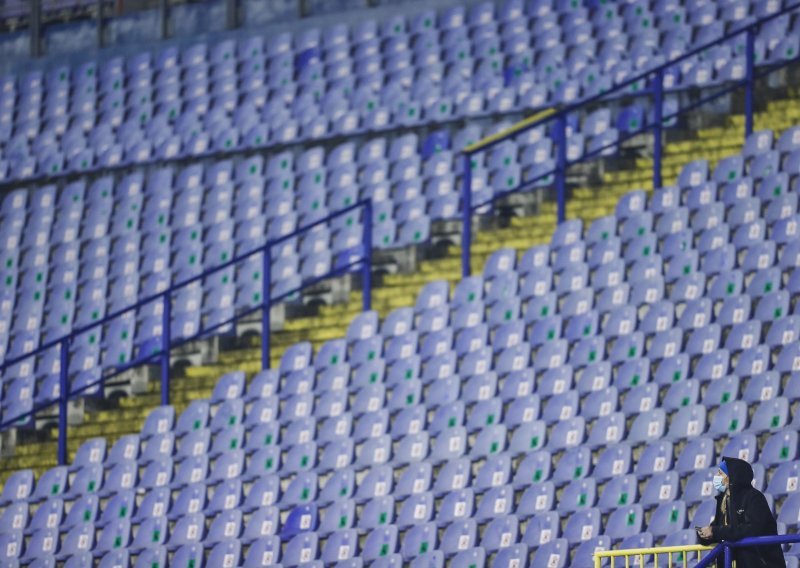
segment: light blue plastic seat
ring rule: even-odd
[[[582,509],[592,507],[595,505],[597,490],[595,480],[590,477],[585,479],[576,479],[567,484],[563,489],[558,505],[558,511],[563,514],[572,513]]]
[[[694,526],[702,526],[706,522],[712,522],[715,515],[715,502],[705,499],[694,511],[690,523]]]
[[[611,480],[616,477],[622,475],[626,475],[630,472],[632,463],[632,450],[630,444],[623,442],[608,447],[601,452],[594,467],[593,476],[600,483]]]
[[[282,493],[278,505],[283,510],[289,509],[313,501],[316,497],[318,489],[318,485],[317,474],[312,472],[304,472],[297,474]]]
[[[190,513],[178,519],[169,536],[167,543],[167,547],[171,550],[180,549],[194,546],[201,542],[205,535],[205,517],[200,513]],[[187,553],[185,551],[182,555]]]
[[[242,493],[242,484],[240,479],[232,479],[217,486],[206,507],[206,515],[212,515],[217,514],[237,508],[241,505]]]
[[[144,557],[164,546],[166,542],[168,530],[168,523],[166,515],[162,515],[148,518],[137,527],[134,536],[130,545],[130,551]]]
[[[796,434],[794,431],[784,431],[771,434],[764,444],[759,457],[759,462],[766,467],[774,467],[797,458],[796,446],[793,445]]]
[[[56,556],[57,561],[63,561],[72,556],[89,552],[94,547],[95,533],[94,528],[91,523],[84,523],[76,526],[69,530],[63,538],[59,551]]]
[[[757,433],[776,433],[782,430],[789,421],[789,402],[787,398],[783,397],[778,397],[768,400],[763,400],[758,404],[747,429],[752,432]]]
[[[518,514],[526,516],[532,516],[529,520],[523,540],[528,546],[535,546],[547,542],[551,539],[556,537],[560,534],[559,530],[558,515],[555,511],[524,511],[520,510]],[[539,497],[539,501],[543,501],[547,499],[546,493],[543,498]],[[542,503],[542,509],[547,509],[546,504]],[[526,494],[530,493],[526,490]]]
[[[673,462],[673,443],[665,441],[653,441],[643,448],[639,461],[635,464],[634,472],[639,479],[648,478],[656,474],[662,473],[670,470]]]
[[[54,499],[52,507],[41,507],[31,516],[30,523],[28,527],[29,513],[28,503],[20,502],[7,506],[3,512],[1,519],[3,523],[4,532],[24,531],[28,533],[47,527],[50,515],[54,515],[54,524],[60,524],[60,517],[63,512],[63,502]]]
[[[11,566],[19,566],[19,558],[22,554],[24,543],[24,538],[21,530],[16,530],[5,534],[0,535],[0,545],[2,545],[3,554],[0,557]]]
[[[679,496],[680,486],[678,474],[674,471],[667,471],[662,473],[656,473],[649,478],[642,492],[641,498],[639,502],[643,507],[648,508],[658,505],[666,501],[674,500]]]
[[[34,476],[32,470],[22,470],[12,474],[5,483],[0,501],[4,505],[19,501],[27,501],[28,497],[33,493],[34,487]]]
[[[224,566],[229,565],[237,566],[241,558],[241,543],[237,540],[227,540],[217,543],[212,549],[207,560],[208,565],[220,565]]]
[[[630,506],[619,508],[611,513],[606,524],[605,531],[605,535],[610,537],[613,542],[618,542],[637,535],[642,531],[644,520],[644,511],[641,505],[630,505]]]
[[[174,521],[188,514],[200,512],[204,510],[206,505],[208,495],[205,484],[201,482],[197,482],[186,486],[178,493],[170,506],[170,493],[165,491],[158,492],[158,497],[155,498],[152,504],[152,508],[148,507],[144,508],[140,507],[137,511],[138,520],[143,521],[148,519],[148,510],[152,510],[153,516],[164,516],[164,506],[167,507],[169,519]]]
[[[613,478],[608,482],[600,493],[599,499],[597,505],[603,513],[607,513],[620,506],[636,502],[638,495],[638,485],[635,474],[625,474]]]
[[[698,380],[694,379],[690,379],[685,381],[674,382],[668,389],[665,395],[662,403],[666,410],[671,411],[677,410],[681,407],[689,405],[695,404],[699,401],[700,393],[700,384]]]
[[[472,475],[471,461],[468,458],[462,457],[445,462],[433,483],[433,492],[438,497],[450,492],[462,489],[471,485]]]
[[[656,538],[665,537],[685,529],[687,511],[686,504],[682,501],[674,501],[676,502],[663,504],[656,508],[651,517],[646,530]]]
[[[415,307],[416,313],[420,314],[425,310],[437,307],[446,303],[449,299],[449,287],[446,281],[435,281],[426,284],[417,296]]]
[[[318,531],[323,537],[339,530],[351,528],[355,521],[355,502],[351,499],[347,498],[347,493],[342,493],[336,501],[328,499],[324,502],[326,505]]]
[[[613,413],[598,417],[595,421],[594,425],[588,436],[587,445],[593,448],[600,448],[606,445],[614,445],[625,439],[625,415],[621,412],[613,412]]]
[[[733,401],[721,405],[717,411],[709,426],[708,433],[712,435],[719,435],[723,434],[732,435],[740,432],[746,429],[748,413],[747,412],[745,402]]]
[[[633,444],[649,443],[660,439],[666,431],[666,416],[663,410],[657,408],[641,414],[635,418],[633,425],[631,426],[627,441]]]
[[[448,556],[456,556],[460,554],[474,546],[477,538],[477,526],[475,520],[471,519],[465,519],[452,522],[445,529],[442,537],[441,550]]]
[[[93,552],[94,556],[104,556],[103,562],[107,562],[113,565],[111,561],[106,560],[105,557],[112,557],[116,554],[123,554],[127,557],[127,552],[126,548],[130,542],[131,534],[131,527],[130,520],[126,519],[122,519],[106,525],[99,534],[95,548]],[[120,556],[120,561],[125,560]]]
[[[475,497],[472,489],[460,489],[450,491],[444,495],[439,510],[437,511],[435,520],[439,526],[445,526],[457,520],[461,520],[469,518],[473,515]]]
[[[263,505],[254,510],[245,524],[243,532],[241,536],[241,541],[245,544],[253,546],[258,542],[267,539],[278,539],[277,533],[281,530],[279,511],[275,506]]]
[[[436,549],[438,542],[438,537],[435,525],[432,523],[424,523],[413,526],[406,534],[401,544],[400,552],[406,562],[412,561],[416,558]]]
[[[590,475],[591,467],[591,451],[587,448],[581,446],[577,446],[566,450],[559,461],[553,472],[552,479],[556,486],[560,488],[572,481],[585,478]]]
[[[68,474],[66,466],[57,466],[44,472],[38,480],[35,488],[27,499],[29,503],[38,503],[53,498],[58,497],[67,492]],[[21,492],[19,488],[21,484],[17,485],[18,492]]]
[[[241,533],[242,525],[242,512],[237,509],[230,509],[217,514],[212,521],[209,527],[208,532],[203,540],[203,544],[206,548],[213,547],[221,543],[225,543],[231,539],[238,539]]]
[[[95,494],[101,489],[103,480],[103,466],[97,463],[92,464],[87,464],[82,468],[76,472],[74,477],[71,482],[69,490],[64,493],[64,499],[71,500],[86,495]]]
[[[688,440],[704,433],[706,429],[707,417],[706,407],[702,405],[685,406],[680,409],[672,416],[666,438],[673,440]]]
[[[50,556],[55,554],[59,541],[58,528],[41,528],[33,533],[27,543],[24,554],[21,556],[20,561],[27,564],[36,559]]]

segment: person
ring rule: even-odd
[[[777,535],[777,524],[764,495],[752,486],[754,475],[751,465],[743,460],[731,457],[724,457],[713,480],[713,484],[716,491],[716,513],[711,525],[697,529],[699,543],[707,545],[724,541],[735,541],[748,537]],[[759,567],[782,568],[786,566],[781,546],[776,544],[732,549],[736,568],[754,568]],[[724,561],[720,560],[716,566],[722,566]]]

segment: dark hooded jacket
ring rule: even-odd
[[[777,535],[777,524],[764,495],[752,486],[753,472],[751,465],[747,462],[738,458],[724,457],[728,471],[730,500],[727,527],[723,516],[722,507],[723,493],[716,496],[716,514],[712,524],[712,536],[709,540],[700,539],[701,544],[709,544],[724,541],[734,541],[749,537],[772,535]],[[784,556],[780,545],[767,545],[766,546],[734,548],[734,556],[737,568],[786,568]],[[718,567],[723,565],[723,560],[717,562]]]

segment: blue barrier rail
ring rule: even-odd
[[[29,353],[4,361],[0,367],[0,373],[13,366],[57,347],[60,351],[59,396],[34,406],[31,410],[0,423],[0,431],[32,420],[40,412],[58,404],[58,462],[62,465],[67,464],[67,407],[69,400],[82,396],[89,390],[103,387],[107,381],[133,368],[152,363],[160,363],[161,383],[161,405],[169,405],[170,379],[169,368],[171,350],[207,336],[261,310],[261,365],[265,369],[270,367],[270,312],[273,305],[305,289],[329,278],[343,275],[359,268],[362,276],[362,310],[371,310],[372,280],[372,200],[364,199],[300,228],[289,234],[267,242],[260,247],[239,255],[186,280],[172,285],[162,292],[139,300],[88,325],[75,329],[67,335],[47,342]],[[157,301],[162,301],[162,333],[159,347],[148,353],[139,353],[136,359],[123,365],[115,366],[113,372],[101,375],[99,379],[75,389],[71,389],[69,380],[70,344],[79,336]],[[262,284],[261,303],[235,314],[232,318],[204,328],[189,337],[172,338],[171,329],[171,302],[175,292],[219,272],[240,264],[244,261],[259,254],[262,255]],[[363,244],[351,250],[345,260],[335,264],[328,273],[304,282],[298,287],[273,297],[271,293],[271,280],[272,249],[336,218],[357,211],[363,211]]]
[[[732,568],[733,554],[734,549],[766,545],[780,545],[796,543],[800,542],[800,535],[794,534],[792,535],[781,535],[754,537],[745,538],[738,541],[728,541],[720,543],[705,556],[701,560],[694,568],[707,568],[713,565],[721,557],[724,561],[724,568]]]
[[[477,209],[488,206],[498,200],[531,187],[535,183],[553,176],[556,193],[558,223],[566,220],[566,176],[569,166],[597,157],[610,148],[621,146],[625,141],[652,130],[654,135],[653,168],[653,188],[662,187],[663,135],[664,123],[740,88],[745,87],[745,138],[753,132],[754,95],[756,79],[800,61],[800,56],[764,66],[758,71],[755,65],[755,40],[758,29],[765,23],[800,9],[800,3],[796,3],[777,12],[731,32],[660,65],[615,85],[609,90],[558,108],[537,120],[528,119],[504,131],[468,146],[463,151],[463,170],[461,204],[462,229],[461,242],[462,277],[468,277],[471,273],[472,218]],[[475,206],[472,202],[472,156],[485,151],[523,132],[553,122],[554,124],[554,143],[558,146],[554,169],[526,181],[512,189],[496,193],[486,201]],[[713,47],[742,35],[746,35],[745,52],[745,78],[729,82],[715,92],[668,115],[664,115],[664,79],[665,71]],[[652,96],[654,108],[653,121],[647,121],[637,130],[618,137],[615,141],[571,161],[567,156],[567,118],[570,113],[583,110],[600,101],[630,96],[639,97]],[[649,89],[630,93],[625,90],[649,83]]]

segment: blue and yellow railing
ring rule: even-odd
[[[732,568],[734,560],[734,550],[738,548],[743,548],[768,545],[783,545],[796,543],[800,542],[800,535],[796,534],[790,535],[782,535],[766,536],[745,538],[738,541],[729,541],[720,543],[706,556],[696,565],[696,568],[708,568],[715,565],[715,561],[719,565],[718,560],[722,559],[724,568]]]
[[[687,568],[696,566],[702,557],[702,553],[711,550],[712,547],[700,545],[682,545],[676,546],[629,549],[622,550],[597,551],[594,556],[594,568],[602,568],[605,559],[610,559],[610,568],[621,568],[644,567],[647,558],[647,565],[651,565],[657,568]],[[653,564],[648,560],[652,556]]]
[[[747,538],[737,541],[727,541],[718,544],[714,547],[699,545],[687,545],[604,551],[599,551],[594,554],[594,564],[595,568],[606,566],[613,568],[626,568],[650,566],[657,568],[709,568],[717,565],[717,560],[722,560],[724,568],[732,568],[734,559],[734,549],[767,545],[786,545],[800,542],[800,534],[754,537]],[[609,559],[610,563],[605,563],[605,559]],[[704,556],[703,552],[711,551]]]

